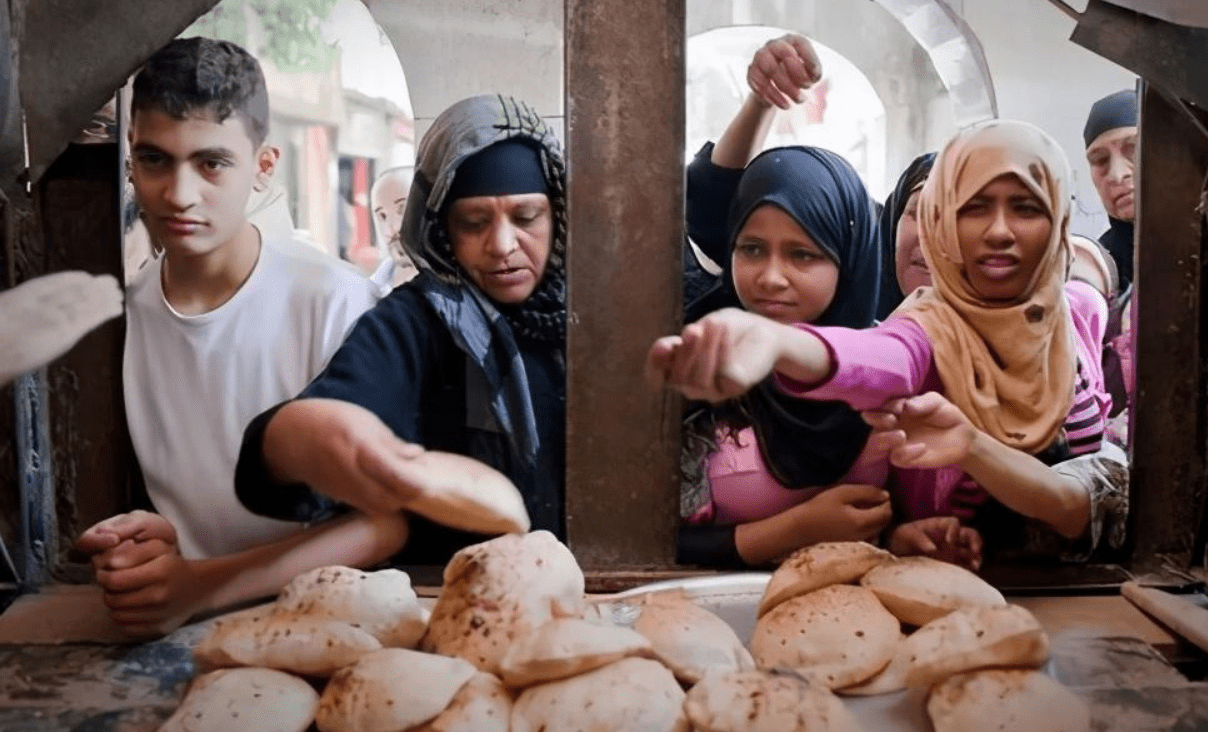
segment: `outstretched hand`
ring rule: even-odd
[[[982,536],[975,528],[961,525],[958,518],[951,516],[944,516],[916,520],[895,527],[888,540],[888,549],[897,556],[922,555],[961,566],[975,572],[981,567],[983,544]]]
[[[809,40],[798,34],[790,33],[767,42],[755,54],[748,68],[747,81],[753,93],[766,103],[788,110],[793,103],[802,103],[806,97],[804,92],[820,80],[822,75],[822,67],[819,59]]]
[[[645,370],[646,380],[655,389],[665,387],[676,389],[691,399],[721,402],[738,396],[748,391],[772,373],[781,354],[775,329],[781,327],[773,321],[742,310],[730,308],[715,312],[686,327],[680,335],[661,338],[654,343],[648,354]]]
[[[875,430],[872,438],[878,447],[887,451],[892,464],[900,468],[934,469],[956,465],[968,457],[978,431],[957,406],[938,393],[929,392],[912,398],[891,400],[878,409],[862,412],[863,419]]]

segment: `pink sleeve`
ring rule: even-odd
[[[1101,293],[1088,284],[1078,281],[1066,282],[1065,289],[1075,327],[1081,340],[1094,345],[1101,350],[1106,331],[1109,312],[1107,301]]]
[[[840,327],[814,327],[804,323],[796,326],[819,337],[831,353],[832,373],[820,383],[807,384],[776,373],[778,387],[790,395],[822,401],[827,400],[842,401],[859,410],[876,408],[891,399],[916,395],[928,389],[932,367],[932,346],[924,330],[909,318],[897,317],[872,328],[860,330]]]

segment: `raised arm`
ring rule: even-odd
[[[747,79],[750,91],[736,115],[714,147],[711,158],[712,162],[721,167],[742,169],[762,149],[778,108],[786,110],[805,99],[804,92],[820,80],[822,73],[821,64],[809,40],[798,34],[788,34],[767,42],[756,51],[748,68]]]

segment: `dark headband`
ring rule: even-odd
[[[459,165],[445,200],[449,203],[462,198],[481,196],[500,196],[533,193],[550,194],[537,148],[527,142],[519,140],[505,140],[489,146],[467,158]]]
[[[1137,96],[1134,89],[1126,89],[1107,96],[1095,102],[1090,111],[1084,130],[1084,140],[1087,147],[1104,132],[1123,127],[1137,127]]]

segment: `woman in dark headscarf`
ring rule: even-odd
[[[566,216],[565,171],[559,143],[546,123],[527,105],[505,96],[485,95],[460,101],[438,116],[421,143],[402,227],[403,243],[420,272],[363,316],[327,367],[298,397],[259,416],[247,428],[236,477],[236,493],[249,509],[271,517],[310,522],[334,510],[337,501],[379,512],[397,510],[416,491],[406,476],[416,468],[406,459],[424,448],[470,456],[504,473],[521,491],[534,527],[563,536]],[[443,563],[454,550],[479,539],[411,517],[411,534],[403,562]]]
[[[882,208],[879,223],[882,263],[877,312],[877,321],[883,321],[899,306],[906,296],[919,287],[931,284],[930,275],[919,242],[916,212],[920,193],[934,163],[935,153],[926,153],[916,158],[905,170]]]
[[[690,522],[680,531],[680,562],[731,567],[760,565],[779,558],[801,546],[823,540],[862,539],[877,535],[891,515],[882,486],[888,466],[883,457],[864,452],[869,430],[854,410],[839,402],[807,402],[786,397],[768,380],[736,401],[716,407],[695,404],[688,419],[683,464],[685,479],[681,511]],[[698,286],[703,273],[690,271],[687,291],[698,294],[688,305],[689,321],[706,313],[701,311],[733,304],[785,324],[804,322],[862,328],[873,325],[879,269],[874,206],[856,172],[842,157],[816,147],[788,147],[768,150],[749,163],[738,184],[730,216],[730,249],[722,275],[705,288]]]

